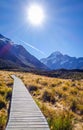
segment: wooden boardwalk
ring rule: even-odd
[[[9,119],[6,129],[7,130],[50,130],[48,126],[47,122],[44,116],[36,104],[28,91],[21,80],[22,79],[17,78],[16,76],[12,76],[14,80],[13,91],[11,105]]]

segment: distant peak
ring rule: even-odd
[[[62,55],[62,53],[58,51],[56,51],[51,54],[59,55]]]
[[[57,51],[53,52],[49,57],[55,57],[61,55],[63,55],[61,52]]]

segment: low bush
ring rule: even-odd
[[[52,91],[47,90],[46,89],[43,93],[42,98],[44,102],[48,102],[46,101],[53,103],[54,105],[55,101],[54,93],[50,92]]]

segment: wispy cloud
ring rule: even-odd
[[[19,39],[19,41],[23,43],[27,46],[33,49],[46,56],[46,54],[44,52],[39,49],[35,47],[29,43]]]

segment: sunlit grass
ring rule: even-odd
[[[7,72],[3,71],[0,71],[0,130],[4,130],[5,128],[8,116],[8,112],[9,104],[11,98],[12,92],[12,88],[10,87],[13,83],[13,81],[10,77],[10,76]]]
[[[78,126],[76,129],[76,124],[80,124],[79,130],[82,130],[83,124],[82,125],[83,117],[83,80],[77,80],[65,79],[53,78],[42,76],[37,75],[29,73],[16,73],[17,76],[21,77],[25,84],[28,89],[32,95],[38,105],[44,114],[47,119],[51,130],[78,130]]]
[[[83,123],[82,125],[83,119],[83,80],[62,79],[58,78],[52,78],[44,76],[37,75],[30,73],[13,72],[9,72],[5,71],[7,72],[0,73],[0,75],[2,75],[4,80],[0,79],[0,86],[2,86],[4,87],[1,87],[0,95],[6,99],[2,98],[6,105],[6,107],[9,99],[7,95],[7,92],[10,96],[12,81],[9,75],[14,74],[22,79],[27,88],[30,92],[37,104],[40,108],[47,119],[48,122],[51,130],[82,130],[83,128]],[[5,95],[3,88],[5,89],[6,93]],[[6,119],[6,112],[5,114],[5,121]],[[9,86],[7,90],[6,91],[7,86]],[[4,107],[2,108],[6,110],[6,108]],[[5,80],[5,83],[4,82]],[[5,88],[4,86],[5,85]]]

